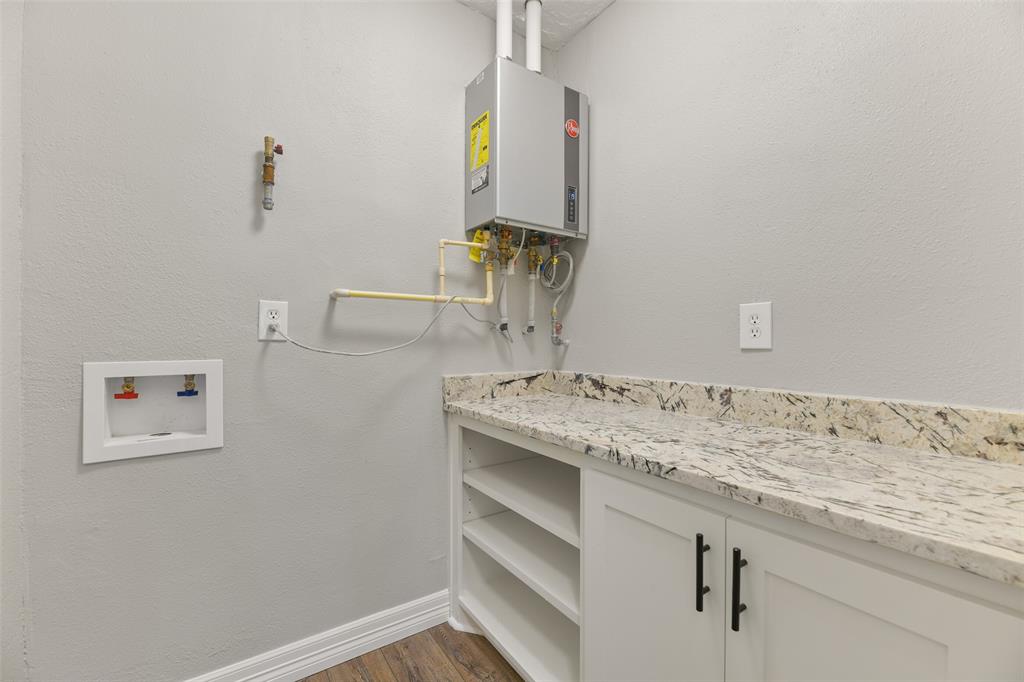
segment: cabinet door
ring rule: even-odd
[[[582,623],[584,679],[598,681],[723,680],[725,584],[724,517],[678,499],[623,480],[589,470],[584,472],[582,562],[583,566]],[[704,583],[711,591],[702,595],[702,611],[697,611],[697,534],[711,547],[702,554]]]
[[[727,624],[726,680],[784,680],[788,682],[838,680],[876,681],[930,680],[1024,680],[1021,650],[1024,645],[1024,630],[1021,619],[949,592],[863,564],[850,558],[730,519],[726,530],[730,555],[726,568],[731,586],[735,569],[731,551],[736,547],[747,564],[739,569],[740,602],[747,606],[738,616],[739,632]],[[728,616],[731,622],[732,590],[730,586]]]

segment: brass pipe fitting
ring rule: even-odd
[[[511,245],[512,235],[512,230],[509,228],[500,228],[498,235],[498,255],[499,261],[502,266],[507,266],[513,255],[513,250]]]
[[[273,187],[275,183],[275,154],[279,155],[283,155],[283,146],[279,144],[275,145],[274,138],[270,136],[265,136],[264,141],[263,183],[264,187],[264,195],[262,205],[265,210],[272,210],[274,206],[273,193]]]

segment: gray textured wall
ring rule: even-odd
[[[399,355],[363,360],[332,359],[253,341],[258,297],[289,299],[292,334],[313,343],[366,348],[405,340],[430,319],[430,306],[352,301],[329,306],[325,294],[333,286],[425,290],[434,284],[434,241],[462,220],[462,87],[491,56],[493,23],[453,2],[304,4],[288,3],[28,3],[24,20],[24,230],[20,235],[4,207],[4,309],[24,310],[20,425],[4,410],[4,679],[169,679],[198,674],[440,589],[445,585],[446,494],[440,373],[556,365],[544,335],[510,348],[454,310],[423,343]],[[1021,11],[1019,4],[826,4],[638,3],[619,1],[554,58],[545,55],[546,68],[592,96],[592,243],[580,253],[579,286],[566,318],[570,368],[865,395],[1024,408],[1022,178]],[[226,446],[222,451],[80,466],[80,364],[83,360],[224,358]],[[737,350],[736,304],[761,298],[775,301],[776,350],[751,354]],[[266,132],[286,144],[273,215],[259,210],[258,153]],[[21,285],[10,295],[9,245],[21,238]],[[8,452],[11,425],[24,440],[23,460]],[[465,265],[450,267],[452,280],[476,288]],[[10,597],[28,604],[11,629]],[[512,313],[522,321],[521,277]],[[10,362],[9,326],[4,326],[4,365]]]
[[[446,463],[439,388],[441,372],[550,365],[546,337],[509,347],[455,308],[423,342],[399,354],[363,359],[331,358],[255,341],[257,298],[289,300],[291,335],[315,344],[362,349],[394,344],[418,333],[434,313],[432,305],[347,300],[330,307],[327,292],[336,287],[429,291],[436,285],[436,243],[441,235],[459,237],[462,213],[463,87],[493,55],[493,22],[453,2],[379,3],[28,3],[24,23],[25,222],[23,239],[24,373],[24,563],[29,596],[25,639],[12,632],[10,670],[21,674],[23,644],[33,680],[174,679],[202,673],[441,589],[446,583]],[[80,362],[98,360],[224,358],[225,449],[89,466],[80,465]],[[284,144],[273,214],[261,211],[259,181],[263,134],[271,133]],[[450,290],[481,290],[479,271],[454,252],[449,260]]]
[[[16,679],[15,670],[20,670],[23,632],[22,606],[25,595],[24,564],[19,527],[22,521],[21,472],[21,324],[20,242],[21,238],[21,70],[23,1],[11,0],[0,4],[0,290],[0,644],[0,679]]]
[[[817,3],[635,2],[619,0],[558,53],[559,76],[590,94],[592,105],[592,234],[567,324],[575,341],[568,360],[571,368],[711,382],[1024,409],[1024,89],[1024,22],[1021,3]],[[769,353],[738,350],[738,303],[773,300],[775,349]]]

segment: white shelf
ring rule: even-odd
[[[157,441],[185,440],[203,438],[206,436],[205,432],[193,431],[174,431],[170,432],[160,432],[149,434],[145,434],[121,436],[116,436],[105,438],[103,442],[103,447],[116,447],[126,445],[132,445],[136,443],[141,443]]]
[[[579,469],[543,456],[539,456],[503,464],[465,471],[463,475],[464,482],[577,548],[579,547],[580,509],[580,488]]]
[[[481,581],[467,586],[460,600],[460,605],[476,622],[490,640],[526,679],[542,682],[579,680],[579,628],[565,618],[511,574],[505,573],[485,582]]]
[[[463,524],[463,535],[575,623],[579,623],[580,569],[579,562],[579,551],[516,513],[507,511]]]

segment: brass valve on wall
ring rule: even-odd
[[[275,183],[275,154],[279,155],[283,155],[283,146],[279,144],[275,145],[274,138],[270,136],[265,136],[264,141],[264,152],[263,175],[264,195],[262,205],[265,210],[272,210],[274,206],[273,193],[273,187]]]

